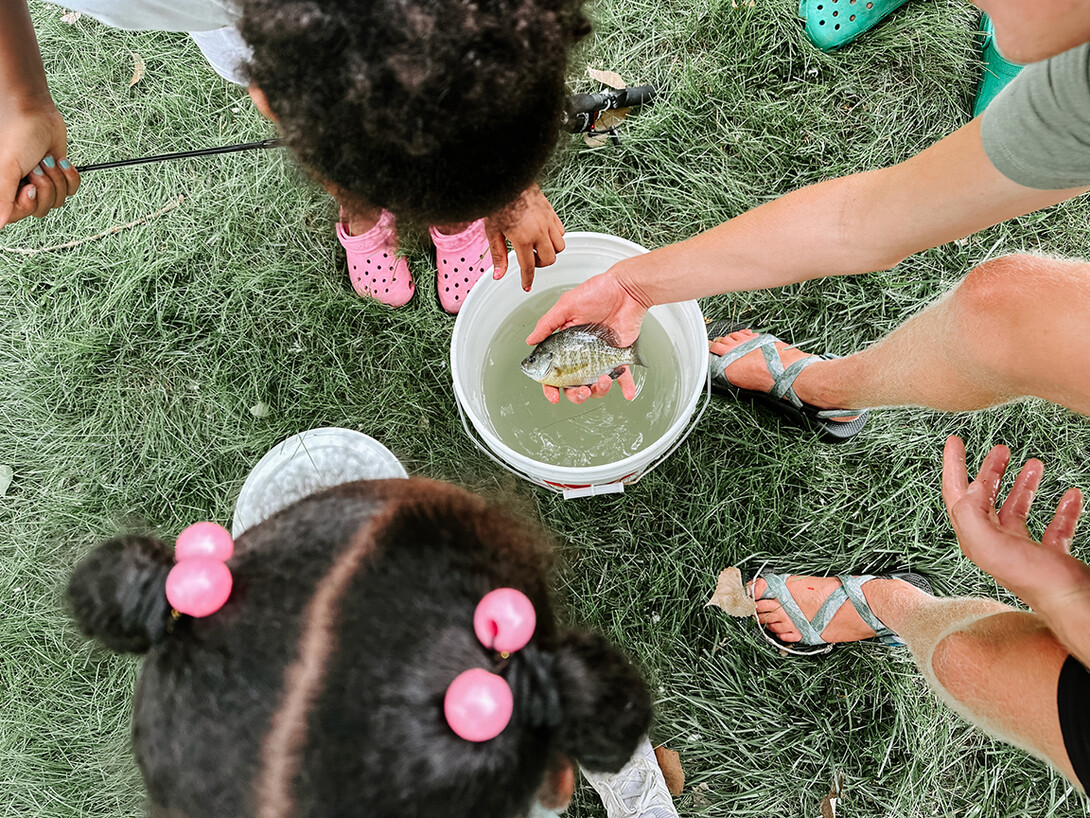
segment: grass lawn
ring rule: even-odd
[[[452,320],[439,311],[424,240],[409,244],[420,292],[407,308],[392,312],[353,295],[333,232],[334,206],[277,152],[259,152],[88,174],[71,204],[43,221],[28,220],[0,232],[2,248],[41,248],[96,234],[186,199],[176,208],[139,226],[70,248],[25,255],[0,250],[0,463],[15,473],[0,507],[0,816],[131,816],[142,810],[142,786],[128,750],[129,709],[137,662],[89,647],[71,626],[60,595],[70,569],[95,543],[120,531],[148,530],[169,539],[196,519],[227,521],[248,468],[274,443],[300,430],[331,424],[359,429],[385,442],[414,474],[453,480],[532,511],[562,543],[558,585],[572,619],[601,630],[639,659],[659,702],[653,737],[679,752],[689,780],[677,806],[683,816],[798,816],[814,818],[835,771],[845,775],[844,816],[1084,816],[1086,803],[1043,765],[972,730],[937,703],[905,656],[870,646],[847,647],[822,660],[782,660],[757,643],[751,625],[704,607],[720,569],[733,564],[819,572],[912,565],[933,577],[938,592],[1010,597],[959,554],[939,497],[940,445],[952,431],[965,436],[974,464],[992,443],[1009,442],[1017,457],[1040,456],[1049,468],[1038,505],[1053,506],[1067,485],[1090,487],[1090,423],[1038,400],[967,416],[904,410],[875,412],[865,433],[843,448],[824,446],[760,408],[715,400],[687,444],[623,495],[568,502],[499,471],[464,435],[455,409],[447,362]],[[542,182],[568,229],[614,233],[652,248],[689,236],[800,185],[901,160],[967,121],[980,68],[974,37],[978,15],[965,0],[916,0],[858,43],[832,56],[810,47],[794,15],[795,0],[673,0],[598,0],[592,7],[597,33],[572,62],[572,90],[597,89],[581,73],[586,63],[662,89],[658,102],[623,124],[624,144],[592,151],[565,136]],[[71,158],[91,162],[259,139],[272,133],[241,90],[218,79],[185,36],[120,32],[86,19],[64,24],[58,7],[32,3],[53,93],[68,121]],[[1024,250],[1084,256],[1088,205],[1075,201],[913,257],[889,272],[707,299],[705,314],[736,316],[843,355],[879,338],[989,254]],[[602,816],[595,793],[582,787],[571,816]],[[130,88],[134,52],[143,57],[147,76]]]

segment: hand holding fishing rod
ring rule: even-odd
[[[230,153],[249,150],[275,148],[283,145],[281,138],[275,137],[253,142],[236,144],[212,148],[178,152],[74,166],[65,159],[57,161],[49,154],[29,173],[20,179],[20,186],[16,195],[13,213],[17,218],[8,221],[15,221],[29,215],[44,216],[48,210],[62,206],[66,197],[75,192],[80,182],[80,174],[89,172],[172,160]],[[46,180],[54,184],[55,193],[49,190]],[[33,209],[28,212],[20,212],[27,209],[45,207],[40,213]],[[46,191],[45,195],[38,194],[39,189]],[[0,228],[5,223],[0,220]],[[52,199],[45,198],[52,194]]]

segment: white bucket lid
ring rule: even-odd
[[[393,453],[377,440],[359,431],[336,427],[328,427],[301,432],[279,443],[263,456],[247,477],[240,492],[233,516],[232,536],[236,538],[249,528],[263,521],[289,505],[315,492],[348,482],[367,479],[408,478],[408,473]]]

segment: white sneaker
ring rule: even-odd
[[[581,767],[582,773],[602,798],[608,818],[679,818],[664,778],[648,738],[644,737],[633,756],[617,774],[591,772]]]

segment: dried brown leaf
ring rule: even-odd
[[[678,796],[683,793],[685,776],[680,763],[679,754],[664,747],[655,747],[655,753],[658,764],[662,772],[668,789],[672,796]]]
[[[588,147],[595,148],[599,148],[608,144],[608,136],[593,136],[588,133],[584,133],[583,136],[585,142]]]
[[[615,89],[622,89],[626,87],[625,83],[621,77],[616,72],[610,71],[605,71],[588,67],[587,72],[590,77],[606,85]]]
[[[76,11],[71,11],[61,16],[61,22],[71,25],[74,24],[80,20],[82,16],[82,12]]]
[[[742,582],[740,569],[734,567],[728,567],[721,572],[718,579],[716,588],[706,605],[719,607],[731,616],[746,617],[754,615],[755,611],[755,603],[746,592]]]
[[[702,782],[694,787],[692,791],[694,805],[701,807],[709,806],[711,802],[708,796],[712,790],[707,782]]]
[[[142,56],[138,53],[132,52],[134,63],[134,71],[129,83],[130,88],[141,81],[146,76],[146,65]]]
[[[629,108],[616,109],[603,111],[596,121],[595,126],[596,129],[607,130],[620,124],[624,120],[631,109]]]
[[[836,818],[837,812],[837,807],[842,794],[843,780],[843,775],[838,772],[834,774],[834,779],[829,792],[824,798],[821,803],[821,812],[822,818]]]

